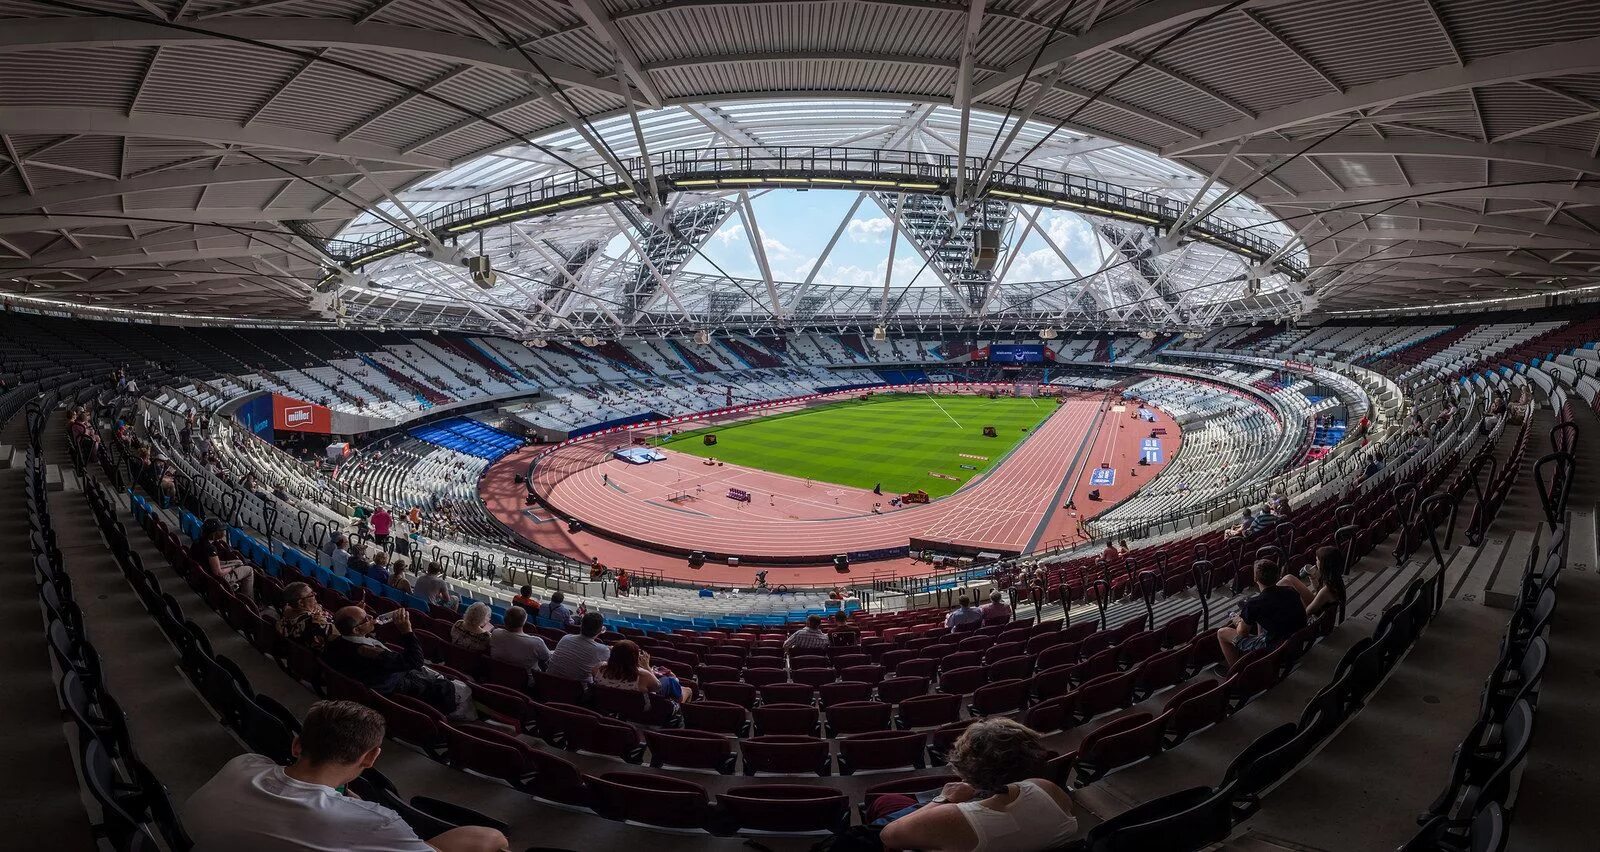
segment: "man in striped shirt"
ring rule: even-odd
[[[822,630],[822,620],[820,616],[814,614],[807,617],[807,626],[798,630],[784,641],[785,650],[804,649],[827,649],[830,644],[829,636]]]

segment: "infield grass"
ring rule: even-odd
[[[911,394],[880,394],[867,401],[850,400],[731,425],[682,433],[664,444],[674,451],[816,481],[870,489],[880,483],[886,496],[922,489],[935,498],[950,494],[971,479],[990,469],[1058,407],[1053,399],[970,396],[934,396]],[[716,433],[718,444],[706,447],[701,436]],[[983,426],[995,426],[997,438],[982,437]]]

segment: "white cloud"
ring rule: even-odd
[[[874,217],[872,218],[856,218],[851,220],[847,227],[846,232],[850,239],[855,242],[867,243],[878,242],[885,238],[893,229],[893,222],[887,217]]]
[[[714,234],[713,238],[725,246],[729,245],[736,240],[742,243],[747,242],[743,223],[735,223],[724,226]]]

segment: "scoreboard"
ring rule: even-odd
[[[1038,364],[1044,362],[1044,346],[1035,344],[993,344],[988,349],[988,359],[991,363],[1014,364]]]

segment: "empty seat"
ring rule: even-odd
[[[650,765],[654,768],[669,766],[698,769],[712,769],[724,774],[731,774],[735,768],[736,758],[731,739],[723,735],[706,731],[688,730],[653,730],[645,732],[645,738],[650,754]]]
[[[838,761],[840,774],[847,775],[859,772],[909,768],[922,769],[926,764],[924,752],[928,736],[919,732],[896,731],[867,732],[839,741]]]
[[[752,737],[741,741],[740,747],[743,759],[743,770],[745,775],[755,775],[759,773],[790,774],[814,773],[820,776],[831,774],[831,762],[828,740],[807,736],[774,735]]]
[[[961,706],[960,695],[930,694],[902,700],[896,707],[896,725],[903,729],[911,729],[940,726],[955,721],[959,717]]]
[[[731,788],[717,797],[717,804],[729,830],[777,833],[841,833],[850,823],[850,798],[842,792],[831,788],[807,785],[770,784],[738,786]]]
[[[816,731],[818,723],[817,710],[809,704],[765,703],[752,712],[755,732],[760,736],[775,735],[813,735]]]
[[[612,819],[668,828],[686,829],[703,828],[710,813],[710,800],[705,788],[691,782],[661,775],[624,772],[610,772],[587,778],[593,809],[602,816]]]
[[[852,701],[834,705],[825,711],[826,727],[829,736],[847,736],[872,731],[888,730],[893,709],[889,704],[883,702],[867,701]]]
[[[686,728],[738,736],[742,736],[748,731],[749,723],[746,709],[738,704],[707,700],[683,704],[680,711]]]

